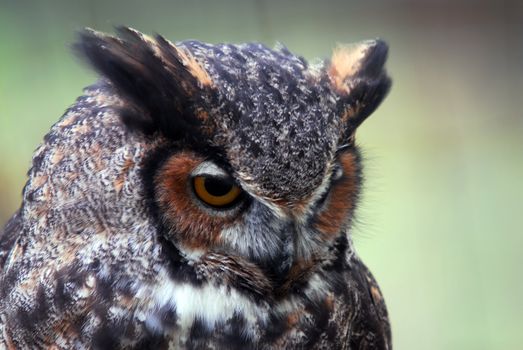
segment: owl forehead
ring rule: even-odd
[[[218,96],[208,107],[213,126],[212,143],[222,148],[237,175],[261,196],[286,203],[299,202],[309,197],[322,182],[336,149],[339,132],[340,120],[337,108],[337,98],[321,69],[312,69],[305,60],[292,54],[284,48],[272,50],[260,44],[228,45],[211,45],[193,41],[178,44],[191,52],[209,73]]]

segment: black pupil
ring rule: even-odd
[[[225,179],[218,178],[214,177],[206,177],[204,181],[204,185],[207,192],[212,195],[217,197],[225,195],[230,192],[233,186],[232,182]]]

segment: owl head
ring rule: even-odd
[[[357,127],[378,107],[392,84],[384,69],[388,46],[379,39],[336,49],[331,58],[313,65],[281,46],[272,50],[260,44],[207,44],[196,41],[172,43],[160,36],[150,37],[128,28],[120,28],[116,37],[89,30],[81,32],[75,49],[102,77],[86,91],[45,136],[43,144],[36,150],[20,209],[0,236],[0,263],[3,267],[0,290],[0,342],[5,333],[14,344],[61,344],[70,349],[81,339],[87,344],[140,344],[140,334],[170,337],[177,330],[197,327],[200,336],[202,321],[208,328],[223,326],[225,334],[248,334],[254,326],[262,328],[252,339],[270,338],[299,324],[296,312],[308,313],[320,323],[330,317],[341,320],[338,327],[349,327],[353,311],[374,305],[369,298],[379,298],[376,286],[369,295],[367,284],[373,279],[357,270],[349,233],[362,182],[360,155],[354,139]],[[368,329],[377,327],[362,311],[353,322]],[[311,340],[317,327],[304,316],[303,329],[309,329]],[[295,344],[301,344],[300,332],[294,332]],[[332,289],[344,298],[334,300]],[[210,292],[221,302],[213,305]],[[350,326],[358,334],[368,334]]]
[[[148,217],[153,222],[160,240],[186,259],[198,259],[211,251],[239,258],[260,267],[270,280],[284,283],[303,270],[327,258],[342,237],[346,237],[357,202],[361,180],[360,158],[354,139],[356,129],[378,106],[389,90],[390,81],[383,68],[387,53],[387,45],[377,39],[337,49],[329,60],[313,65],[282,47],[272,50],[260,44],[231,45],[227,44],[212,45],[194,41],[173,44],[159,35],[151,38],[129,28],[119,28],[117,38],[88,30],[82,33],[76,49],[103,77],[102,85],[118,102],[105,101],[102,108],[112,108],[120,118],[126,144],[140,145],[140,153],[132,162],[138,175],[134,184],[122,178],[118,186],[144,189],[125,203],[116,204],[140,210],[139,217]],[[99,188],[95,190],[113,192],[114,188]]]

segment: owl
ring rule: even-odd
[[[34,155],[21,206],[0,234],[0,349],[391,349],[390,329],[384,300],[374,279],[354,250],[351,229],[362,182],[361,156],[355,141],[355,130],[379,106],[392,84],[384,69],[388,49],[385,43],[377,39],[336,49],[330,58],[312,64],[280,45],[272,50],[259,43],[212,45],[197,41],[170,42],[160,35],[152,37],[123,26],[114,37],[88,29],[81,32],[73,49],[100,74],[100,80],[86,90],[49,131]]]

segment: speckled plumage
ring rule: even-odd
[[[332,59],[313,66],[281,47],[272,51],[260,44],[212,45],[191,41],[172,44],[158,35],[155,39],[122,27],[117,38],[85,30],[75,48],[103,77],[86,91],[54,126],[35,153],[21,207],[0,233],[0,349],[30,348],[163,349],[391,349],[390,331],[384,302],[374,279],[355,253],[349,232],[361,185],[361,164],[354,138],[355,129],[377,107],[391,84],[383,68],[388,48],[382,41],[369,41],[337,52]],[[224,209],[211,207],[198,200],[188,182],[193,176],[200,174],[230,176],[243,191],[238,203]]]

